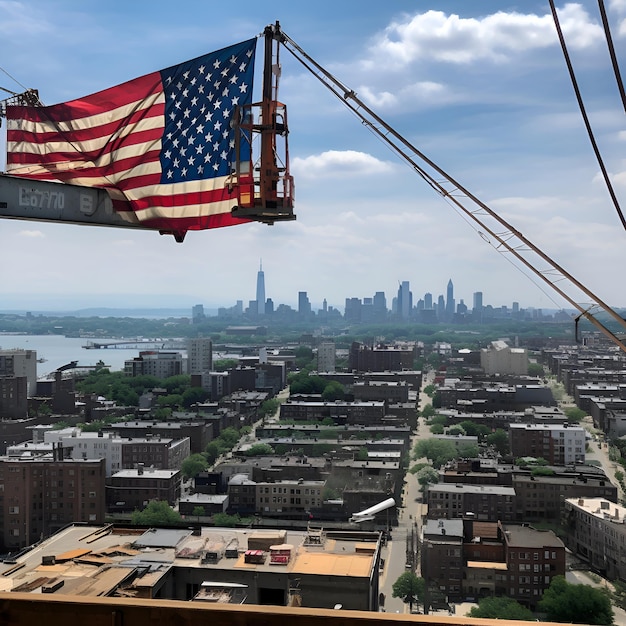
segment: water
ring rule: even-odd
[[[78,361],[78,367],[94,365],[101,360],[113,371],[120,371],[124,369],[124,361],[140,356],[138,348],[102,349],[86,349],[81,346],[88,344],[88,339],[80,338],[68,338],[61,335],[0,335],[0,348],[5,349],[12,349],[16,348],[36,351],[38,359],[45,359],[45,362],[37,364],[37,374],[40,378],[73,361]]]

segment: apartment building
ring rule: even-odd
[[[511,453],[514,458],[528,457],[543,458],[551,465],[568,465],[585,462],[586,431],[583,427],[554,424],[511,424],[509,431],[509,437]]]
[[[69,524],[78,522],[103,523],[105,514],[105,463],[103,459],[91,460],[78,460],[62,458],[57,452],[46,456],[12,458],[0,456],[0,535],[4,550],[14,551],[38,541]]]

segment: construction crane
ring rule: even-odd
[[[264,28],[265,48],[262,100],[257,103],[234,107],[231,123],[235,140],[235,158],[225,186],[229,191],[237,193],[237,204],[231,211],[232,217],[262,222],[270,225],[280,221],[294,220],[294,182],[289,170],[288,149],[288,132],[286,106],[278,100],[278,84],[280,73],[277,32],[281,29],[278,23]],[[171,234],[181,243],[187,231],[166,230],[138,221],[128,221],[116,212],[109,194],[103,189],[0,174],[0,217],[12,219],[57,222],[66,224],[93,225],[158,231],[162,234]],[[37,91],[32,89],[20,94],[3,89],[12,95],[0,102],[0,124],[7,111],[7,107],[15,105],[42,106]]]
[[[374,134],[385,144],[438,194],[473,223],[479,235],[497,251],[538,278],[578,311],[576,327],[581,319],[587,320],[626,353],[626,344],[623,338],[609,329],[597,315],[604,314],[626,332],[626,321],[606,303],[467,188],[429,158],[365,104],[357,94],[319,64],[285,33],[277,22],[265,28],[265,54],[263,96],[262,102],[240,110],[233,121],[239,130],[239,141],[252,141],[259,137],[261,145],[260,160],[253,162],[237,161],[232,181],[240,186],[240,205],[233,211],[234,215],[269,223],[279,220],[295,219],[293,212],[293,182],[288,165],[286,108],[276,99],[279,74],[278,49],[282,46],[344,104]],[[135,228],[147,228],[141,225],[125,222],[113,210],[107,194],[102,190],[19,179],[0,175],[0,217]],[[24,94],[13,94],[11,98],[28,96]],[[284,153],[279,157],[281,144]]]
[[[355,91],[344,84],[318,63],[284,32],[277,30],[275,35],[286,49],[333,94],[375,135],[385,144],[436,192],[474,224],[480,236],[497,251],[510,257],[513,262],[520,264],[548,286],[579,312],[575,319],[577,331],[579,321],[584,318],[611,340],[626,353],[626,341],[606,326],[598,317],[598,313],[603,313],[620,327],[622,331],[626,331],[626,321],[604,301],[568,272],[513,226],[422,152],[379,116],[360,99]]]

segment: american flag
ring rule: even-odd
[[[232,177],[237,141],[232,123],[235,107],[251,103],[252,96],[256,39],[251,39],[77,100],[46,107],[17,106],[7,107],[7,171],[17,176],[107,188],[116,210],[129,221],[138,222],[147,227],[175,233],[237,224],[247,220],[232,217],[231,211],[238,203],[237,187]],[[249,143],[242,140],[239,157],[243,162],[251,159]]]

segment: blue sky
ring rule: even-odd
[[[626,237],[600,176],[575,100],[547,1],[403,1],[384,3],[247,1],[231,4],[189,0],[176,4],[159,1],[90,3],[66,0],[0,0],[1,69],[0,86],[10,89],[37,88],[46,105],[74,99],[260,34],[265,26],[279,20],[285,33],[361,98],[387,122],[604,300],[615,306],[626,305],[621,278],[626,259]],[[471,305],[473,291],[484,291],[484,303],[555,308],[566,304],[556,294],[539,288],[489,245],[410,169],[392,153],[284,49],[279,97],[288,106],[291,167],[296,186],[296,221],[270,226],[256,224],[189,233],[183,245],[157,233],[0,220],[0,249],[6,262],[0,266],[0,310],[140,306],[226,306],[255,298],[256,271],[262,258],[268,296],[276,303],[297,304],[297,291],[306,290],[315,307],[326,301],[343,309],[345,297],[368,297],[385,290],[389,306],[400,281],[409,279],[415,300],[430,291],[436,299],[452,278],[456,297]],[[620,199],[624,199],[626,119],[612,73],[595,0],[556,4],[596,138]],[[626,59],[626,0],[606,0],[619,60]],[[0,171],[4,168],[4,127],[0,131]]]

